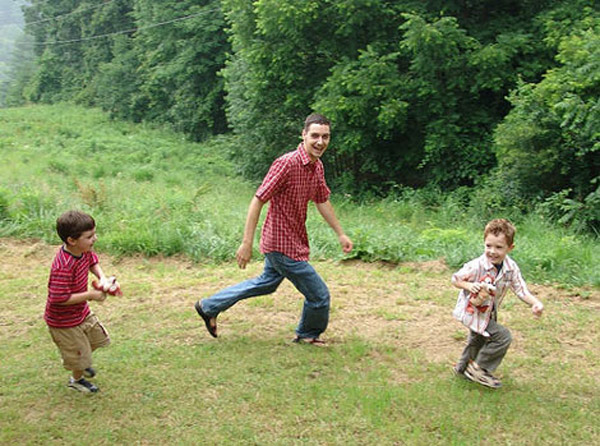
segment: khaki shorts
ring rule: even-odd
[[[48,327],[53,340],[59,349],[62,357],[64,367],[68,370],[84,370],[92,366],[92,352],[98,348],[106,346],[110,344],[110,339],[108,334],[104,327],[93,313],[90,313],[80,325],[74,327],[62,328]]]

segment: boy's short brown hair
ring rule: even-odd
[[[83,232],[91,230],[95,228],[95,221],[91,216],[83,212],[71,210],[64,213],[56,220],[56,229],[58,234],[62,241],[66,243],[68,238],[78,239],[82,234]]]
[[[484,234],[484,240],[490,233],[496,236],[503,234],[505,235],[508,246],[512,246],[514,241],[514,237],[516,232],[516,229],[513,224],[509,221],[505,219],[494,219],[487,223],[485,227]]]

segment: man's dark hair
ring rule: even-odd
[[[78,239],[82,234],[83,232],[91,230],[95,228],[95,221],[91,216],[83,212],[71,210],[64,213],[56,220],[56,229],[58,234],[62,241],[66,243],[68,238]]]
[[[304,131],[308,131],[309,127],[313,124],[326,125],[330,127],[331,127],[331,123],[330,120],[323,115],[319,114],[310,114],[306,119],[304,125]]]

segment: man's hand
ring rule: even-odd
[[[344,234],[339,237],[339,241],[341,246],[344,253],[350,253],[353,248],[353,244],[349,237]]]
[[[244,269],[251,258],[252,254],[252,244],[242,243],[238,249],[236,253],[236,257],[238,265],[241,269]]]

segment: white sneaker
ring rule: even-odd
[[[466,377],[475,382],[484,386],[495,389],[499,388],[502,385],[500,380],[482,368],[475,362],[471,361],[467,367],[464,373]]]

